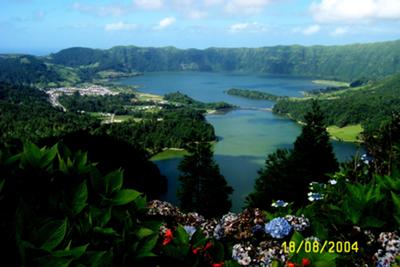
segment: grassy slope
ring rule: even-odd
[[[154,161],[158,161],[163,160],[175,158],[180,158],[188,154],[186,150],[178,149],[167,149],[153,156],[150,160]]]
[[[327,129],[332,139],[347,142],[360,142],[360,141],[359,137],[363,130],[362,126],[359,124],[355,125],[351,125],[347,126],[341,128],[336,126],[329,126]]]
[[[337,81],[329,80],[313,80],[312,82],[316,84],[325,86],[340,87],[348,87],[350,84],[346,82]]]

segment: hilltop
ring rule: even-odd
[[[29,85],[37,85],[44,87],[72,85],[83,82],[105,82],[115,78],[139,75],[144,72],[169,71],[200,71],[257,73],[300,76],[351,82],[366,77],[370,79],[379,79],[400,71],[400,40],[395,41],[337,46],[312,46],[308,47],[298,45],[251,48],[210,48],[202,50],[196,49],[180,49],[173,47],[167,47],[157,48],[153,47],[119,46],[104,50],[78,47],[68,48],[44,57],[39,57],[28,55],[0,55],[0,81]]]

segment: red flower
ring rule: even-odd
[[[208,242],[204,248],[203,250],[205,251],[212,247],[213,246],[211,242]]]
[[[312,263],[311,262],[308,258],[303,258],[302,261],[302,265],[304,266],[308,266]]]
[[[165,240],[164,238],[162,245],[164,246],[168,244],[173,240],[171,239],[166,238]]]
[[[212,267],[221,267],[225,264],[222,262],[220,263],[216,263],[212,264]]]
[[[291,262],[288,262],[287,265],[287,267],[296,267],[296,264]]]
[[[164,235],[164,239],[162,245],[164,246],[168,244],[172,241],[173,237],[172,231],[169,229],[167,229]]]
[[[199,253],[200,249],[201,248],[196,248],[192,250],[192,253],[196,255],[197,254]]]
[[[173,237],[172,231],[169,229],[167,229],[164,236],[165,238],[169,238],[172,239]]]

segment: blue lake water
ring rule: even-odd
[[[208,115],[207,120],[214,126],[216,134],[221,140],[215,144],[214,157],[227,181],[235,189],[232,198],[232,211],[238,211],[243,207],[245,198],[253,189],[253,185],[258,171],[263,165],[267,155],[273,152],[278,148],[290,148],[301,131],[301,126],[283,117],[275,115],[268,111],[239,109],[222,115]],[[262,108],[271,108],[274,102],[261,100],[251,100],[239,97],[227,95],[225,91],[231,88],[252,89],[284,96],[301,96],[301,92],[322,87],[313,83],[310,79],[282,76],[198,72],[157,72],[120,80],[119,84],[140,85],[139,91],[163,95],[167,93],[179,91],[203,102],[211,102],[224,101],[245,108],[251,107]],[[156,162],[162,173],[168,177],[168,192],[163,199],[177,204],[176,191],[179,185],[177,179],[179,174],[177,167],[181,159],[175,158]],[[334,147],[337,158],[341,161],[348,159],[360,149],[354,144],[339,142],[333,142]]]

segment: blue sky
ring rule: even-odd
[[[294,44],[309,45],[337,45],[350,43],[384,41],[400,39],[400,0],[128,0],[124,1],[108,0],[93,1],[85,0],[1,0],[0,21],[0,52],[17,52],[43,54],[54,52],[67,47],[78,46],[97,48],[109,48],[116,45],[161,46],[175,46],[181,48],[233,47],[255,47]]]

